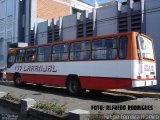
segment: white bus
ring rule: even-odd
[[[128,32],[124,33],[102,36],[84,38],[76,40],[63,41],[28,47],[13,49],[9,50],[7,70],[7,80],[13,80],[16,86],[20,86],[26,83],[31,83],[45,85],[57,86],[63,87],[67,87],[68,92],[72,95],[78,95],[81,91],[85,90],[102,91],[109,89],[119,89],[137,87],[151,86],[157,84],[156,75],[156,63],[154,51],[153,40],[146,35],[135,32]]]

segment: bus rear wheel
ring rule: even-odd
[[[0,73],[0,80],[3,80],[3,75],[4,74]]]
[[[78,96],[81,92],[82,91],[80,83],[77,77],[70,77],[67,82],[67,83],[66,87],[67,85],[67,90],[70,95],[73,96]]]
[[[15,75],[14,80],[14,85],[17,87],[21,87],[23,85],[22,80],[20,76],[21,75]]]

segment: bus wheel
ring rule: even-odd
[[[66,84],[67,88],[67,89],[70,95],[73,96],[78,96],[81,92],[82,91],[80,83],[77,77],[70,77],[67,82],[67,86]]]
[[[15,86],[20,87],[23,85],[22,80],[20,76],[21,75],[16,75],[14,78],[14,82]]]
[[[0,73],[0,78],[1,82],[3,79],[3,75],[4,74]]]

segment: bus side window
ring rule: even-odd
[[[36,61],[37,53],[37,49],[35,48],[28,48],[26,51],[25,62],[35,62]]]
[[[74,42],[76,43],[71,43],[70,50],[70,60],[80,60],[81,44],[81,42]]]
[[[39,47],[38,50],[37,61],[42,62],[47,62],[51,60],[51,46],[41,46],[43,47]]]
[[[127,52],[128,38],[125,36],[121,37],[119,39],[119,58],[124,59],[127,57]]]
[[[106,56],[107,52],[105,46],[105,39],[97,39],[99,40],[94,40],[92,44],[92,59],[106,59]]]
[[[37,61],[41,62],[44,61],[44,57],[45,49],[44,47],[40,47],[38,48]]]
[[[20,50],[17,51],[16,60],[16,62],[24,62],[25,50],[20,49]]]
[[[68,44],[57,44],[59,45],[54,45],[53,47],[52,56],[52,60],[55,61],[61,61],[68,60]]]
[[[106,42],[107,54],[107,59],[113,59],[117,58],[117,48],[116,41],[118,41],[114,38],[106,38]]]
[[[45,61],[51,61],[51,52],[52,46],[45,46],[45,56],[44,54]]]
[[[89,60],[91,55],[91,45],[90,41],[85,41],[81,43],[81,49],[80,60]]]
[[[94,40],[92,43],[92,59],[115,59],[117,56],[116,40],[115,38],[105,38],[107,39],[102,39]]]
[[[8,55],[7,68],[10,68],[15,62],[15,55]]]
[[[91,45],[90,41],[84,41],[80,42],[77,42],[71,43],[70,50],[70,60],[89,60],[90,59],[91,49]]]

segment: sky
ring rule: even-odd
[[[97,0],[98,4],[104,3],[107,2],[114,1],[112,0]],[[95,0],[83,0],[86,2],[90,4],[94,4]],[[116,0],[120,2],[122,1],[126,1],[124,0]]]

